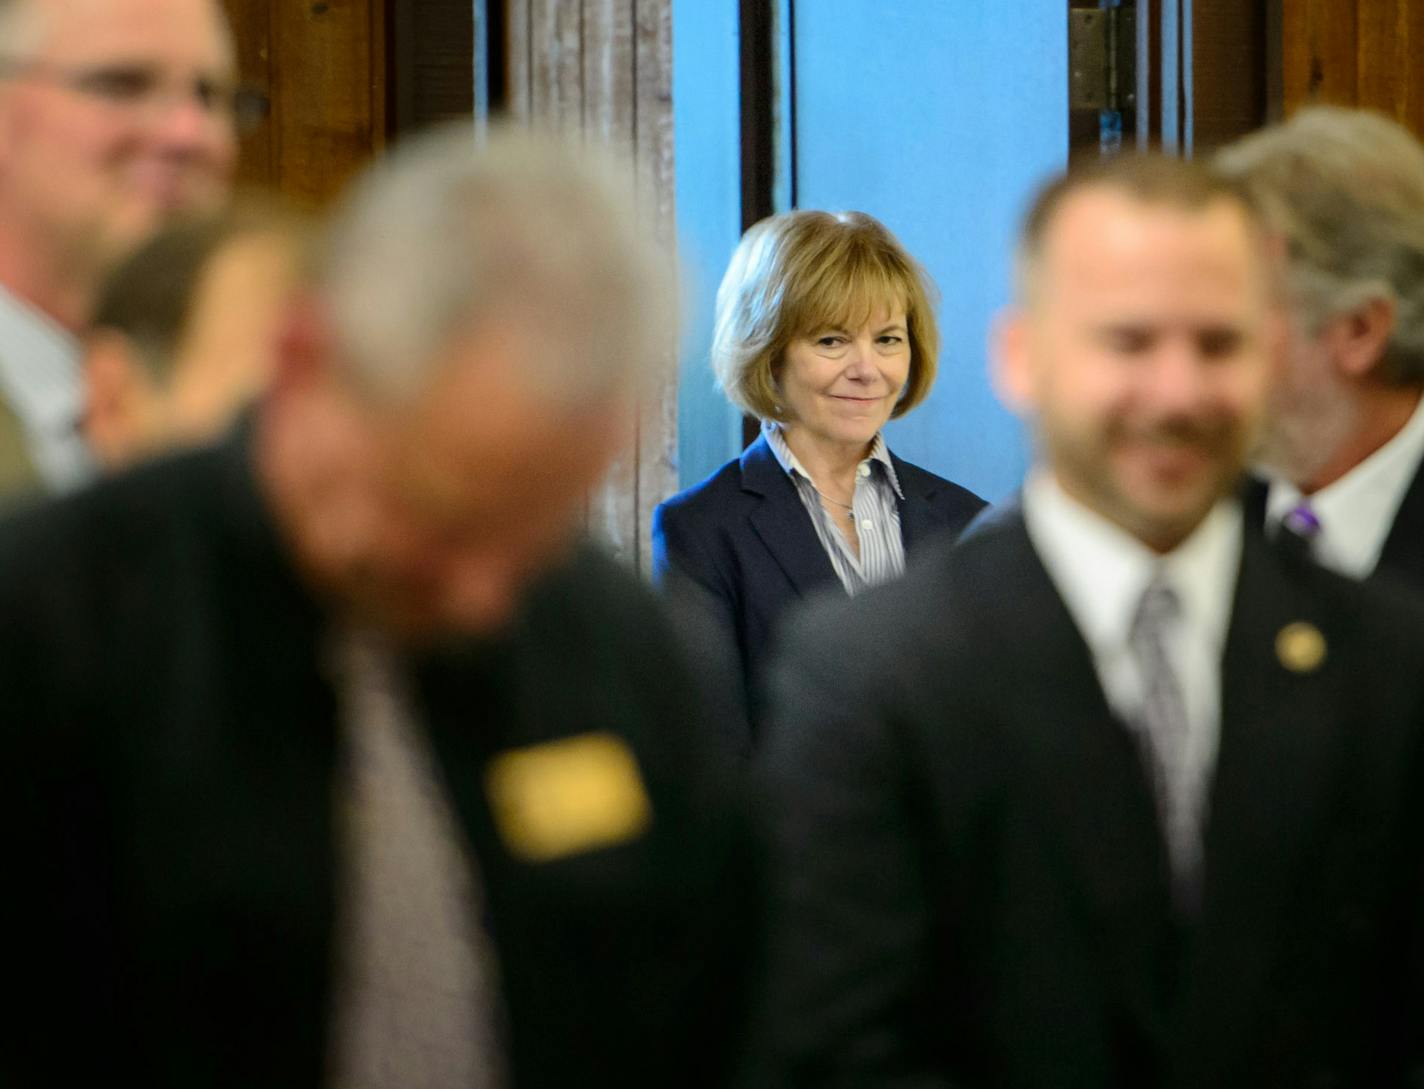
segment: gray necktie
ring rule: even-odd
[[[1136,722],[1147,757],[1173,874],[1173,899],[1179,910],[1193,914],[1199,902],[1201,861],[1201,793],[1188,764],[1188,723],[1181,685],[1167,650],[1168,632],[1180,616],[1180,604],[1176,592],[1157,575],[1143,592],[1131,629],[1130,643],[1143,683],[1143,702]]]
[[[338,795],[345,881],[339,892],[330,1085],[337,1089],[495,1089],[503,1083],[496,1028],[496,979],[493,952],[479,921],[480,892],[470,857],[423,732],[411,721],[396,657],[374,635],[346,632],[336,647],[349,761]]]

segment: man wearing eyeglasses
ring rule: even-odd
[[[83,395],[74,335],[87,321],[103,273],[162,223],[185,214],[212,210],[228,197],[235,155],[235,64],[229,30],[216,0],[0,0],[0,502],[27,490],[63,491],[84,481],[91,467],[78,427]]]

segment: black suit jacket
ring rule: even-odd
[[[1385,578],[1409,582],[1417,590],[1424,590],[1424,463],[1420,463],[1411,481],[1387,534],[1375,573]],[[1249,482],[1245,495],[1246,509],[1249,523],[1259,529],[1265,529],[1268,483],[1257,478]]]
[[[1279,555],[1248,533],[1224,658],[1220,747],[1205,837],[1204,900],[1199,921],[1184,927],[1169,909],[1167,866],[1151,790],[1129,734],[1108,709],[1089,651],[1032,547],[1016,507],[890,587],[798,617],[774,676],[774,715],[764,763],[776,837],[767,1048],[774,1085],[922,1087],[1407,1086],[1424,1079],[1419,993],[1424,915],[1424,615],[1416,605]],[[1326,639],[1326,658],[1313,670],[1291,671],[1276,650],[1280,631],[1295,622],[1313,625]]]
[[[249,476],[242,442],[152,467],[0,526],[0,796],[6,880],[0,918],[13,1013],[0,1021],[0,1082],[9,1085],[318,1086],[322,1081],[331,995],[332,928],[338,884],[332,806],[343,751],[334,694],[321,660],[327,613],[295,577]],[[750,925],[745,836],[716,770],[730,765],[710,749],[675,635],[647,590],[608,560],[585,552],[533,589],[511,629],[498,638],[432,650],[415,664],[418,709],[475,857],[498,961],[514,1084],[521,1087],[713,1085],[733,1050]],[[623,843],[541,864],[518,857],[497,831],[482,779],[493,754],[591,731],[611,731],[634,751],[654,812],[650,830]]]
[[[686,579],[700,589],[720,624],[734,641],[745,684],[755,708],[757,680],[786,609],[798,600],[840,584],[792,481],[782,469],[764,436],[708,479],[659,505],[653,519],[653,570],[659,581]],[[969,490],[890,455],[904,498],[898,503],[902,537],[908,557],[941,531],[957,533],[986,505]]]

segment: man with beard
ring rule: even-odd
[[[0,0],[0,499],[29,490],[63,491],[88,478],[92,468],[79,428],[84,396],[76,336],[88,321],[100,281],[110,267],[167,219],[212,210],[226,200],[236,153],[235,118],[240,104],[232,45],[218,0]]]
[[[1264,230],[1243,192],[1194,163],[1128,156],[1093,165],[1046,188],[1022,233],[1017,304],[996,333],[1000,392],[1035,425],[1039,456],[1021,498],[896,585],[801,618],[771,679],[775,711],[765,760],[775,846],[766,1057],[772,1085],[1137,1088],[1197,1085],[1404,1085],[1424,1075],[1418,984],[1424,924],[1424,615],[1246,534],[1234,490],[1258,426],[1271,373],[1271,281]]]
[[[1382,571],[1424,587],[1424,280],[1424,148],[1405,128],[1377,114],[1334,107],[1315,107],[1241,141],[1218,155],[1218,166],[1250,185],[1288,251],[1285,302],[1289,314],[1286,365],[1273,391],[1260,461],[1270,483],[1253,491],[1247,516],[1274,534],[1280,527],[1306,538],[1317,561],[1358,578]]]
[[[616,183],[573,148],[508,131],[491,131],[479,147],[466,124],[418,138],[370,171],[341,206],[314,254],[310,283],[282,308],[270,385],[245,424],[220,445],[144,465],[10,519],[0,530],[0,813],[7,881],[0,917],[16,1010],[0,1024],[0,1084],[408,1089],[716,1086],[728,1071],[750,930],[743,827],[722,786],[723,761],[680,636],[636,574],[577,541],[587,497],[621,443],[643,384],[671,341],[669,277]]]

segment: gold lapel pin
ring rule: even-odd
[[[1317,627],[1307,621],[1297,621],[1286,625],[1278,632],[1275,643],[1276,653],[1281,664],[1290,671],[1303,674],[1315,671],[1325,660],[1327,648],[1324,636]]]

